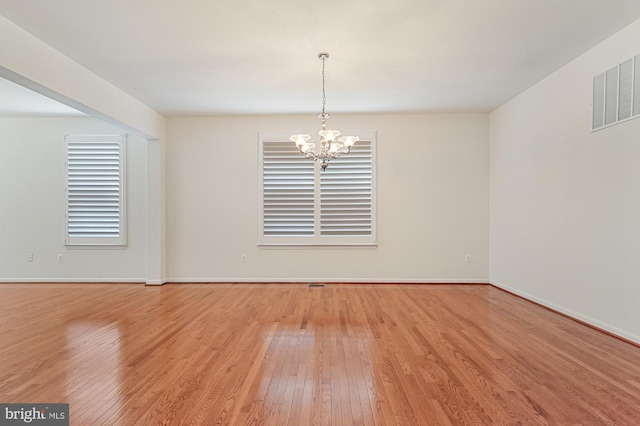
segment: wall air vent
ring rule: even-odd
[[[640,55],[636,55],[634,59],[634,67],[633,90],[633,116],[640,116]]]
[[[640,55],[637,55],[593,77],[592,130],[597,130],[633,118],[640,117]]]
[[[619,68],[618,91],[618,113],[617,120],[621,121],[631,117],[632,113],[631,106],[632,108],[633,86],[632,84],[633,80],[633,58],[632,58],[620,64]]]

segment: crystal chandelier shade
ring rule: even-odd
[[[318,134],[320,137],[320,145],[318,150],[315,143],[309,142],[312,136],[305,134],[292,135],[290,138],[296,145],[301,153],[307,158],[315,160],[320,160],[322,169],[326,169],[330,160],[337,158],[344,154],[348,154],[353,146],[359,139],[357,136],[346,136],[338,137],[342,134],[337,130],[327,130],[326,125],[326,120],[331,116],[325,110],[326,103],[325,82],[325,62],[329,57],[329,53],[319,53],[318,57],[322,62],[322,112],[317,116],[321,121],[321,129]]]

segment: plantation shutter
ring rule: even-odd
[[[321,173],[320,184],[320,231],[322,236],[372,236],[372,217],[373,186],[372,163],[372,146],[371,141],[358,141],[353,147],[350,153],[332,161],[326,171]]]
[[[300,154],[295,144],[289,141],[263,142],[263,236],[268,237],[314,237],[314,163]]]
[[[374,173],[375,133],[359,135],[360,139],[352,148],[351,152],[331,161],[325,172],[321,171],[319,162],[304,157],[293,142],[288,140],[289,135],[260,135],[260,233],[259,244],[264,245],[375,245],[375,196]]]
[[[124,184],[125,135],[67,135],[66,139],[67,151],[66,167],[67,171],[66,198],[66,245],[125,245]]]

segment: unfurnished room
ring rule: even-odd
[[[0,425],[639,425],[640,417],[640,0],[366,0],[313,2],[306,0],[130,0],[0,0]]]

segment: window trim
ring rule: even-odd
[[[127,244],[127,225],[126,202],[127,196],[126,173],[126,134],[94,135],[77,135],[65,135],[65,171],[64,175],[65,181],[65,209],[64,213],[65,227],[65,239],[64,244],[69,248],[126,248]],[[69,217],[70,200],[69,193],[69,147],[71,143],[106,143],[104,142],[117,143],[119,150],[119,168],[118,172],[119,180],[119,228],[117,237],[78,237],[70,236],[69,229],[70,222]]]
[[[264,174],[264,142],[289,142],[289,138],[292,133],[258,133],[258,200],[259,204],[258,221],[258,246],[268,248],[307,247],[354,247],[373,248],[377,247],[377,168],[376,164],[377,150],[377,132],[347,132],[358,137],[362,140],[371,142],[371,175],[372,179],[371,192],[371,235],[366,237],[360,236],[342,236],[320,235],[320,167],[319,162],[308,159],[304,159],[314,163],[315,176],[314,181],[314,235],[310,237],[273,237],[264,235],[264,184],[263,180]],[[311,134],[313,132],[305,132]]]

